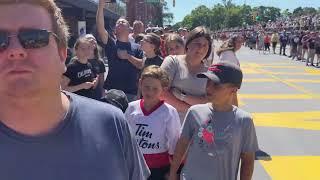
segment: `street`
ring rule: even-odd
[[[320,105],[319,101],[320,97],[320,69],[313,67],[306,67],[304,62],[294,61],[287,57],[267,53],[266,55],[250,49],[243,47],[238,54],[244,75],[244,81],[239,95],[240,101],[240,107],[251,113],[253,117],[256,128],[260,149],[266,152],[272,156],[272,161],[256,161],[253,180],[315,180],[320,179],[320,175],[318,168],[320,161]]]

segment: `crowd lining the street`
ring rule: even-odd
[[[0,178],[13,180],[26,179],[72,179],[83,180],[87,179],[140,180],[215,179],[236,180],[239,174],[241,180],[248,180],[252,178],[254,166],[255,154],[259,149],[253,120],[250,114],[238,107],[237,92],[241,88],[243,76],[239,60],[236,54],[244,42],[243,36],[234,34],[225,39],[220,47],[214,49],[212,36],[205,27],[200,26],[189,31],[182,27],[176,34],[169,28],[146,28],[141,21],[135,21],[131,28],[129,22],[124,18],[117,19],[113,34],[105,29],[104,9],[106,5],[105,0],[100,0],[97,12],[97,35],[85,34],[77,39],[72,49],[67,49],[68,29],[59,9],[53,0],[22,0],[14,1],[6,0],[0,2],[0,79],[0,102],[7,102],[0,105],[0,145],[1,149]],[[106,69],[102,54],[107,58],[108,73],[105,78]],[[213,57],[216,50],[217,57]],[[13,19],[18,16],[22,19]]]

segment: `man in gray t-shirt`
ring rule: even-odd
[[[193,180],[197,179],[206,180],[236,180],[238,172],[240,159],[241,161],[241,171],[240,173],[241,179],[250,180],[252,175],[254,164],[254,152],[259,149],[254,125],[252,119],[248,113],[232,105],[232,98],[234,94],[240,88],[242,80],[242,73],[238,66],[223,62],[211,66],[206,73],[197,74],[199,78],[207,78],[207,96],[210,103],[197,105],[193,106],[189,109],[184,122],[180,138],[177,144],[170,172],[170,180],[175,180],[177,175],[177,171],[184,155],[187,150],[186,163],[181,174],[180,180]]]

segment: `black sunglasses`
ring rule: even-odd
[[[51,33],[57,40],[59,40],[58,36],[54,33],[50,31],[41,29],[23,29],[25,30],[21,30],[16,34],[10,34],[10,33],[6,31],[0,30],[0,52],[2,52],[6,50],[9,46],[10,42],[10,38],[17,36],[23,48],[28,49],[32,49],[41,48],[47,46],[49,43],[49,38]]]

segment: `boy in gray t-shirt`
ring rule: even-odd
[[[259,149],[254,125],[252,119],[248,113],[232,105],[232,98],[241,85],[243,76],[241,70],[236,66],[225,62],[221,62],[211,66],[206,73],[197,74],[199,78],[207,78],[207,96],[210,103],[192,106],[188,111],[183,126],[181,136],[176,147],[173,160],[170,171],[170,180],[177,180],[177,171],[185,153],[187,152],[186,162],[181,174],[180,180],[193,180],[197,179],[206,180],[236,180],[240,161],[241,159],[241,169],[240,173],[241,179],[249,180],[252,177],[254,165],[254,152]]]

